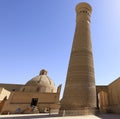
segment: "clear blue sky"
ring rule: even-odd
[[[25,84],[29,80],[35,76],[38,75],[40,70],[44,68],[44,69],[48,70],[48,74],[57,86],[62,83],[64,85],[66,78],[67,71],[69,60],[75,28],[76,22],[75,24],[76,18],[75,7],[78,3],[83,1],[79,0],[0,0],[0,83],[10,83]],[[91,18],[91,31],[92,41],[94,60],[95,74],[96,84],[99,85],[103,84],[104,85],[108,84],[120,76],[120,6],[120,0],[83,0],[88,3],[92,6],[93,10]]]

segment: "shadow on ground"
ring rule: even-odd
[[[100,118],[101,119],[120,119],[120,114],[115,114],[109,113],[111,114],[97,114],[96,116]]]

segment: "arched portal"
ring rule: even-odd
[[[97,105],[100,112],[107,112],[108,104],[108,93],[104,91],[100,91],[97,95]]]

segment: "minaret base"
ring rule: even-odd
[[[67,110],[60,110],[59,113],[60,116],[72,116],[85,115],[95,115],[97,111],[96,112],[96,108],[84,107],[85,108],[78,109],[72,110],[74,109],[69,110],[71,109]]]

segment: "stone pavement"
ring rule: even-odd
[[[96,116],[94,115],[80,116],[67,116],[61,117],[57,115],[42,114],[25,114],[19,115],[21,114],[17,114],[15,115],[0,115],[0,119],[120,119],[120,115],[114,114],[100,114]]]

